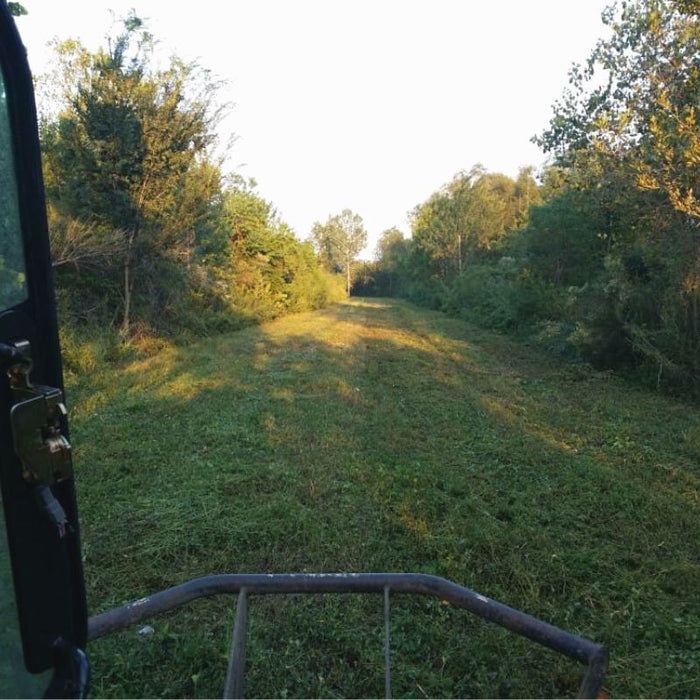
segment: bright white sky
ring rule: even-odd
[[[370,241],[364,257],[371,256],[378,236],[392,225],[409,234],[408,213],[459,172],[481,162],[488,170],[514,176],[522,165],[540,166],[545,158],[529,139],[548,125],[552,103],[562,95],[571,62],[584,60],[605,30],[599,16],[610,0],[202,0],[187,3],[167,0],[22,0],[30,14],[17,20],[34,74],[44,71],[49,57],[44,45],[52,38],[79,37],[91,50],[102,44],[112,25],[111,9],[121,18],[133,7],[168,53],[198,62],[228,82],[221,98],[236,104],[221,128],[238,136],[228,158],[227,169],[257,180],[259,193],[274,204],[283,219],[304,239],[314,224],[348,208],[363,217]]]

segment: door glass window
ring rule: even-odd
[[[14,306],[27,298],[22,240],[19,218],[18,196],[10,134],[10,128],[4,82],[0,71],[0,311]],[[25,671],[5,526],[4,510],[0,498],[0,697],[40,697],[47,685],[48,673],[33,677]],[[5,444],[0,449],[8,449]]]
[[[0,498],[0,698],[24,698],[41,697],[49,682],[50,671],[36,676],[31,675],[25,670],[14,592],[5,527],[4,509]]]
[[[18,197],[6,96],[4,81],[0,73],[0,310],[15,306],[27,298],[23,248],[19,214]]]

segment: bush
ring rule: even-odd
[[[532,277],[527,270],[520,269],[513,258],[504,257],[497,261],[470,265],[462,274],[452,279],[446,287],[446,292],[442,307],[444,311],[483,326],[501,330],[514,330],[531,325],[540,318],[559,317],[561,304],[554,287],[539,279]]]
[[[314,256],[303,255],[295,268],[286,270],[286,277],[276,268],[259,258],[239,258],[231,265],[192,265],[186,268],[179,262],[162,256],[145,258],[136,265],[131,324],[126,337],[119,332],[120,309],[113,306],[118,290],[118,281],[92,272],[66,269],[59,277],[57,293],[65,368],[68,373],[78,375],[94,371],[102,364],[130,356],[152,356],[175,340],[184,342],[209,335],[232,331],[289,313],[321,308],[345,298],[344,279],[321,270]]]
[[[67,375],[80,375],[95,371],[104,363],[116,361],[127,354],[126,349],[122,343],[118,333],[114,328],[85,325],[78,327],[63,322],[59,331],[64,370]]]

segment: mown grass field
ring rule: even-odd
[[[700,424],[696,407],[631,386],[607,374],[551,362],[517,342],[394,300],[355,300],[324,311],[294,316],[182,348],[166,348],[153,357],[71,380],[68,385],[91,615],[201,574],[225,572],[417,571],[441,575],[609,647],[612,663],[605,690],[614,696],[700,696],[700,536],[699,499]],[[383,694],[382,597],[329,596],[320,598],[255,598],[251,601],[246,692],[250,696],[379,696]],[[393,599],[393,688],[395,696],[570,696],[576,693],[582,667],[448,606],[429,600]],[[155,634],[141,637],[137,628],[91,644],[95,696],[221,696],[235,597],[197,602],[177,613],[150,621]]]

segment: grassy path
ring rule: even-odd
[[[346,303],[321,312],[298,315],[184,348],[168,348],[152,358],[76,380],[69,386],[90,605],[94,613],[195,576],[219,572],[416,570],[441,575],[609,646],[613,660],[607,687],[614,696],[697,696],[700,692],[700,520],[698,513],[700,430],[696,408],[628,386],[610,375],[549,363],[514,341],[397,301],[375,300]],[[381,600],[336,598],[252,601],[247,688],[251,696],[379,696],[383,694]],[[573,695],[580,667],[433,601],[401,601],[394,606],[394,691],[397,696],[511,696]],[[96,696],[220,696],[234,601],[213,599],[152,623],[156,634],[143,638],[134,630],[92,645]]]

